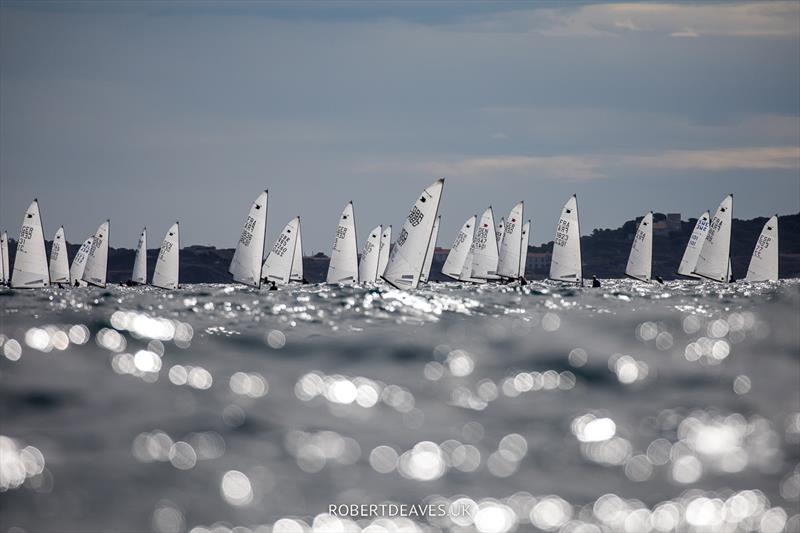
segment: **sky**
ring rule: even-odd
[[[38,196],[48,240],[63,223],[69,242],[81,243],[105,218],[111,218],[111,246],[134,248],[142,225],[148,227],[154,247],[173,220],[181,220],[182,243],[235,247],[248,207],[261,190],[269,188],[268,247],[291,217],[301,215],[305,252],[330,251],[341,208],[353,199],[360,247],[370,230],[381,223],[399,228],[421,189],[444,175],[439,244],[448,247],[465,219],[492,204],[498,218],[524,199],[526,218],[533,218],[532,244],[550,241],[563,203],[572,192],[578,195],[583,235],[595,228],[613,228],[648,211],[682,213],[684,220],[716,207],[726,193],[734,193],[734,217],[743,218],[800,212],[800,9],[799,2],[708,3],[400,2],[1,2],[0,7],[0,225],[15,239],[29,201]]]

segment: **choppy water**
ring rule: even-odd
[[[224,285],[196,285],[172,293],[144,287],[1,292],[0,370],[0,531],[264,531],[478,531],[489,533],[512,531],[800,531],[800,282],[757,285],[672,282],[662,287],[617,280],[596,291],[536,282],[526,287],[434,285],[413,293],[379,289],[304,286],[271,293]],[[442,516],[334,518],[327,516],[329,504],[433,504]]]

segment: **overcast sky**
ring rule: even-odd
[[[269,188],[268,245],[292,216],[301,215],[306,253],[330,250],[341,208],[353,199],[361,247],[368,231],[379,223],[400,225],[420,190],[441,175],[445,177],[439,245],[449,246],[462,222],[491,203],[499,219],[521,198],[533,223],[532,243],[551,241],[559,211],[569,194],[578,193],[583,234],[597,227],[615,227],[647,211],[681,212],[685,219],[715,207],[727,192],[735,193],[734,215],[743,218],[800,211],[800,2],[684,4],[472,3],[443,2],[159,3],[18,3],[3,1],[0,10],[0,225],[16,238],[25,208],[38,196],[48,240],[62,223],[70,242],[82,242],[104,218],[112,218],[111,246],[134,248],[141,226],[148,225],[154,247],[173,220],[181,220],[182,243],[234,247],[249,204],[262,189]]]

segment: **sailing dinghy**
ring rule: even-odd
[[[303,252],[300,220],[298,215],[297,220],[297,227],[296,232],[295,247],[290,275],[290,281],[306,283],[304,276],[303,256]]]
[[[326,282],[330,284],[348,285],[358,283],[358,265],[356,231],[353,204],[351,200],[345,207],[341,215],[332,249]]]
[[[100,287],[106,287],[110,224],[110,220],[106,220],[98,228],[93,237],[82,276],[83,281],[87,282],[88,284]]]
[[[754,249],[746,276],[744,280],[750,282],[765,281],[777,281],[779,277],[778,224],[778,215],[776,214],[766,222],[759,236]]]
[[[437,216],[444,182],[444,178],[440,178],[424,190],[417,199],[402,227],[394,246],[391,251],[387,267],[381,277],[391,285],[399,289],[417,289],[423,270],[427,251],[432,237],[434,222]]]
[[[6,277],[5,258],[5,254],[4,249],[2,245],[0,245],[0,286],[4,286],[6,283]]]
[[[44,236],[42,227],[38,200],[34,199],[27,210],[21,226],[20,235],[17,246],[10,287],[15,288],[33,288],[46,287],[50,285],[50,280],[45,247]]]
[[[147,276],[147,232],[145,227],[141,232],[137,247],[131,280],[133,284],[146,284]]]
[[[729,282],[730,270],[730,250],[732,215],[732,194],[725,197],[712,218],[693,273],[705,278],[722,283]]]
[[[49,270],[51,283],[70,283],[69,266],[67,247],[64,228],[61,226],[56,233],[54,237],[51,249]]]
[[[265,238],[268,203],[268,191],[264,190],[255,200],[251,206],[246,219],[229,268],[229,272],[237,282],[254,287],[260,287]]]
[[[90,237],[84,241],[74,258],[70,270],[70,277],[72,281],[72,285],[76,287],[84,287],[88,285],[83,279],[85,268],[94,238]]]
[[[292,269],[294,262],[294,258],[296,251],[296,245],[300,220],[299,216],[289,221],[282,230],[263,264],[261,276],[263,282],[273,282],[277,285],[287,285],[291,280]]]
[[[530,234],[531,220],[529,219],[524,225],[522,231],[522,252],[520,256],[519,269],[519,278],[525,279],[527,263],[528,248],[530,240]]]
[[[378,278],[378,272],[380,249],[380,241],[383,227],[379,225],[371,231],[364,245],[361,255],[358,272],[359,280],[363,283],[375,283]]]
[[[490,205],[483,213],[476,227],[472,245],[472,261],[470,278],[489,280],[499,279],[497,272],[499,253],[496,236],[492,234],[494,227],[494,220],[492,207]]]
[[[693,273],[696,266],[698,257],[708,231],[710,215],[707,210],[698,218],[687,245],[677,272],[678,275],[698,279],[701,277]]]
[[[2,255],[2,280],[0,280],[0,284],[9,286],[11,273],[10,270],[10,263],[8,243],[8,236],[6,231],[3,231],[0,235],[0,255]]]
[[[152,281],[152,285],[164,289],[173,290],[178,288],[179,278],[179,264],[180,232],[179,223],[176,221],[169,229],[163,240],[156,262]]]
[[[580,234],[577,199],[575,194],[565,204],[557,225],[552,254],[550,272],[549,276],[551,280],[571,282],[581,284],[583,281],[581,255]]]
[[[629,277],[646,282],[650,282],[652,275],[652,228],[653,214],[650,212],[643,217],[638,226],[633,241],[625,273]]]
[[[521,277],[520,270],[520,258],[523,252],[523,234],[522,236],[523,225],[522,221],[524,216],[524,204],[521,200],[511,210],[503,224],[505,232],[500,241],[498,266],[497,272],[499,276],[511,279],[517,279]]]
[[[391,225],[384,227],[381,237],[379,251],[379,255],[377,273],[378,281],[382,281],[382,277],[387,266],[391,247],[392,229]]]
[[[434,225],[424,264],[423,270],[420,279],[420,283],[426,283],[429,281],[430,273],[435,252],[436,242],[438,238],[439,227],[441,216],[437,216],[434,222]]]
[[[461,280],[461,274],[472,244],[475,223],[478,216],[474,215],[465,221],[458,233],[442,268],[442,274],[455,280]]]

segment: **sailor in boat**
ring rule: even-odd
[[[273,281],[270,282],[270,288],[267,290],[271,291],[275,291],[277,290],[277,286],[275,282]]]
[[[601,287],[601,283],[600,282],[597,278],[596,275],[592,275],[592,287],[595,288],[599,288]]]
[[[80,284],[78,280],[76,279],[74,283],[74,287],[80,287]]]
[[[525,280],[524,276],[520,276],[518,279],[519,282],[521,286],[523,286],[527,285],[527,281]]]
[[[655,279],[655,281],[662,285],[664,284],[664,280],[659,276],[656,276]]]

